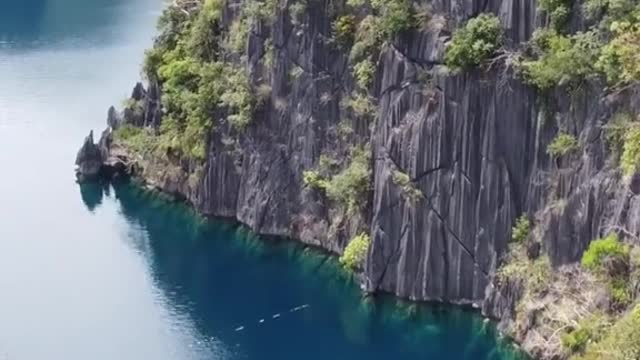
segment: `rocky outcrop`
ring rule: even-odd
[[[136,163],[132,156],[130,156],[127,150],[120,147],[113,147],[112,127],[108,127],[102,134],[97,144],[94,142],[93,131],[87,136],[76,158],[76,178],[78,182],[84,182],[94,180],[101,178],[112,180],[119,178],[126,178],[136,174]],[[108,118],[108,123],[110,123],[114,112],[110,108]]]
[[[103,158],[99,147],[94,143],[93,132],[92,130],[85,139],[80,149],[77,154],[75,163],[76,167],[76,176],[78,181],[80,182],[97,178],[100,174],[103,163]]]
[[[509,328],[512,324],[513,318],[516,311],[516,307],[523,295],[524,287],[521,280],[517,279],[509,279],[504,281],[500,281],[496,278],[487,288],[486,296],[482,306],[482,313],[494,319],[500,319],[499,327],[501,331],[508,333],[514,330]]]

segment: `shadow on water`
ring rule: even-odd
[[[110,197],[111,188],[110,184],[105,182],[86,182],[79,185],[81,196],[83,202],[89,211],[93,213],[97,207],[101,205],[104,197]]]
[[[61,42],[73,42],[85,40],[102,44],[112,39],[116,25],[128,14],[124,11],[129,0],[20,0],[18,1],[4,1],[0,10],[0,48],[8,46],[12,48],[28,48],[55,44]]]
[[[499,339],[494,324],[483,320],[478,314],[451,306],[405,303],[388,296],[363,299],[355,281],[341,269],[334,257],[289,241],[265,240],[252,234],[244,228],[220,221],[207,221],[195,215],[186,205],[171,203],[131,185],[121,184],[114,187],[120,209],[130,228],[141,229],[144,235],[128,236],[128,243],[147,260],[156,285],[167,297],[171,307],[188,315],[203,338],[217,340],[234,350],[231,359],[379,359],[436,359],[501,360],[524,359],[510,344]],[[91,191],[102,192],[104,187],[96,186],[83,191],[83,200],[89,209],[94,209],[100,196],[87,194]]]

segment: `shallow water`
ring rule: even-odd
[[[170,204],[128,185],[75,185],[72,165],[76,151],[89,129],[102,130],[108,105],[121,103],[138,77],[144,47],[150,46],[155,22],[163,3],[159,0],[3,0],[0,10],[0,163],[3,169],[0,189],[0,360],[63,359],[366,359],[511,359],[508,345],[498,343],[494,328],[474,313],[445,307],[398,304],[388,297],[363,301],[356,285],[331,258],[289,242],[260,240],[238,227],[216,221],[204,222],[182,205]]]

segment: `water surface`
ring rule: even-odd
[[[121,103],[138,77],[143,50],[151,44],[155,21],[163,4],[160,0],[4,0],[0,6],[0,163],[3,169],[0,184],[0,360],[171,359],[265,359],[269,360],[318,359],[511,359],[504,346],[499,344],[493,326],[470,312],[433,306],[398,305],[390,298],[363,301],[355,284],[328,257],[289,243],[257,240],[241,228],[218,222],[203,222],[183,206],[168,203],[128,185],[90,185],[80,188],[73,180],[73,162],[76,150],[89,129],[102,130],[108,105]]]

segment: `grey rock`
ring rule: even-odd
[[[107,123],[108,127],[109,127],[114,130],[118,129],[120,125],[122,122],[122,120],[120,116],[114,106],[111,106],[108,111]]]
[[[523,295],[524,287],[522,281],[518,279],[509,279],[502,281],[494,281],[486,288],[486,295],[483,303],[482,310],[483,315],[491,318],[500,320],[499,326],[501,330],[507,332],[514,329],[508,329],[515,314],[517,304]]]
[[[527,244],[527,249],[526,254],[527,252],[527,258],[530,260],[535,260],[539,258],[541,250],[541,244],[536,241],[532,241]]]
[[[90,131],[89,135],[84,140],[83,144],[77,154],[75,163],[76,167],[76,177],[79,182],[95,179],[99,176],[103,160],[100,149],[94,142],[93,131]]]
[[[142,83],[138,81],[132,90],[131,99],[135,101],[139,101],[143,100],[146,96],[146,91]]]

